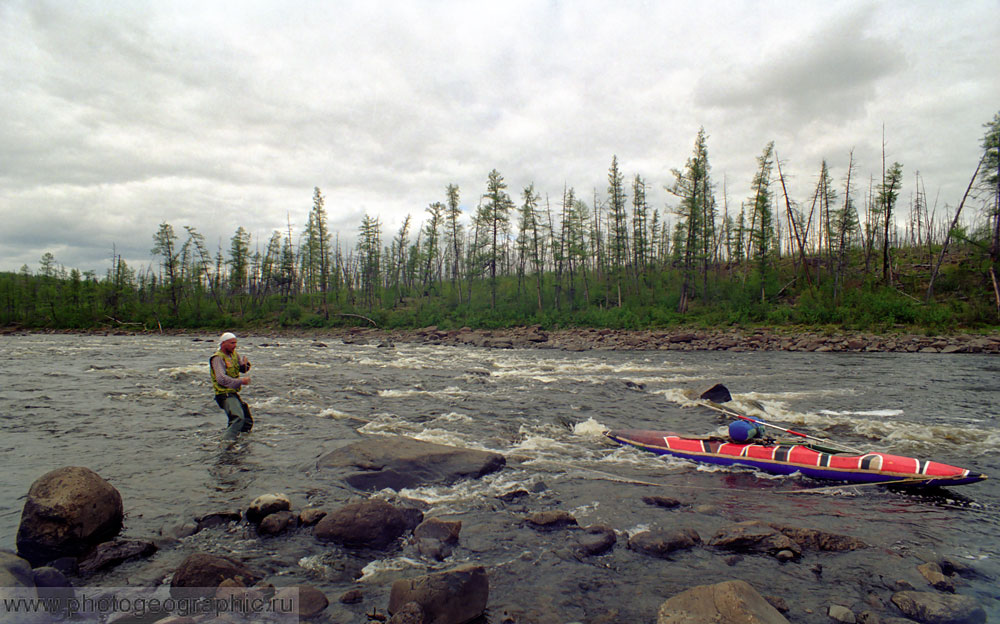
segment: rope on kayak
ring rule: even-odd
[[[828,491],[841,490],[847,488],[856,488],[870,486],[887,486],[889,487],[899,485],[903,486],[919,484],[929,480],[925,478],[913,478],[894,481],[888,481],[861,483],[853,483],[802,489],[798,490],[781,490],[774,492],[778,494],[800,494],[823,493]]]
[[[629,484],[657,487],[669,487],[672,489],[689,489],[719,491],[731,491],[732,488],[713,487],[660,483],[631,479],[614,474],[572,464],[561,464],[575,469],[592,473],[600,476],[607,480]]]

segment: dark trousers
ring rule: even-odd
[[[228,419],[228,426],[223,438],[232,440],[236,438],[239,433],[244,432],[249,432],[253,426],[253,419],[250,412],[249,406],[235,393],[228,393],[224,394],[217,394],[215,398],[218,405],[226,412]]]

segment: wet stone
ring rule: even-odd
[[[560,510],[549,510],[534,513],[529,515],[526,520],[530,527],[541,530],[552,530],[565,528],[569,526],[576,526],[578,523],[575,517],[567,512]]]
[[[677,530],[652,530],[639,533],[629,538],[629,548],[635,551],[658,557],[667,557],[677,551],[690,549],[702,542],[698,533],[692,529],[679,529]]]
[[[210,513],[195,519],[196,525],[195,533],[206,529],[228,524],[232,522],[239,522],[242,518],[242,514],[237,511],[229,511],[225,512],[220,512]]]
[[[673,498],[662,496],[643,496],[642,501],[648,505],[669,509],[673,509],[681,506],[682,505],[681,501]]]

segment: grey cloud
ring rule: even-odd
[[[997,29],[977,25],[991,12],[988,1],[941,8],[930,2],[894,9],[888,5],[772,3],[767,13],[754,3],[592,2],[377,2],[124,4],[0,1],[0,82],[11,87],[0,100],[0,254],[0,270],[20,266],[19,257],[33,266],[46,249],[68,264],[107,257],[113,244],[128,246],[127,260],[149,264],[152,235],[164,219],[182,236],[184,224],[198,228],[214,251],[241,224],[262,244],[274,229],[284,231],[290,214],[296,238],[311,205],[313,186],[323,189],[333,229],[346,238],[355,235],[363,212],[379,217],[388,236],[408,213],[419,223],[429,202],[444,200],[446,184],[458,183],[466,211],[475,209],[491,168],[500,169],[514,198],[528,182],[557,203],[565,183],[590,203],[594,187],[603,195],[611,156],[617,154],[624,173],[648,178],[650,206],[662,209],[670,200],[662,189],[672,167],[683,167],[699,126],[705,126],[716,180],[728,179],[730,199],[744,195],[761,147],[773,138],[795,181],[807,189],[822,157],[843,168],[853,145],[866,174],[876,162],[882,120],[887,118],[893,156],[947,179],[966,176],[954,145],[975,145],[1000,96],[989,62],[969,63],[997,45]],[[90,228],[84,236],[22,218],[36,211],[41,219],[78,218]],[[735,66],[731,60],[751,49],[766,50],[763,57]],[[930,126],[950,129],[947,136],[926,133]]]
[[[806,121],[814,117],[822,117],[832,121],[846,119],[860,114],[878,93],[878,82],[908,66],[904,51],[898,43],[867,33],[872,16],[868,11],[860,11],[833,21],[790,45],[779,48],[757,63],[746,65],[733,65],[720,72],[703,77],[696,90],[695,101],[699,106],[727,108],[741,110],[770,111],[766,118],[772,122],[787,115]]]

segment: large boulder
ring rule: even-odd
[[[408,603],[415,602],[419,604],[425,615],[424,621],[430,624],[462,624],[482,615],[487,607],[489,592],[489,584],[487,575],[483,565],[466,564],[453,569],[413,578],[399,580],[392,584],[388,609],[390,613],[395,613]]]
[[[241,586],[248,587],[261,580],[262,576],[241,563],[227,557],[205,553],[196,552],[188,556],[176,570],[172,578],[170,594],[175,598],[201,598],[214,596],[217,588],[227,579],[235,581]]]
[[[373,436],[329,452],[318,460],[318,467],[337,469],[345,472],[344,481],[357,489],[375,491],[387,488],[397,490],[431,484],[450,484],[466,478],[478,478],[499,470],[505,466],[506,461],[503,455],[491,452],[446,446],[400,436]]]
[[[45,474],[35,481],[30,488],[23,510],[16,540],[19,554],[35,566],[66,556],[79,557],[100,543],[114,538],[122,528],[124,515],[121,495],[113,486],[92,470],[82,467],[63,467]]]
[[[932,592],[908,591],[894,593],[891,599],[896,606],[906,617],[924,624],[982,624],[987,620],[984,608],[972,597],[963,595],[947,594],[940,594]]]
[[[393,543],[407,531],[416,527],[422,520],[422,513],[417,510],[399,508],[379,499],[372,499],[366,501],[348,504],[324,516],[314,528],[314,536],[321,541],[329,541],[353,548],[383,548]]]
[[[696,586],[672,597],[662,603],[658,611],[657,624],[714,624],[727,623],[788,624],[788,620],[749,584],[741,579],[710,585]]]

